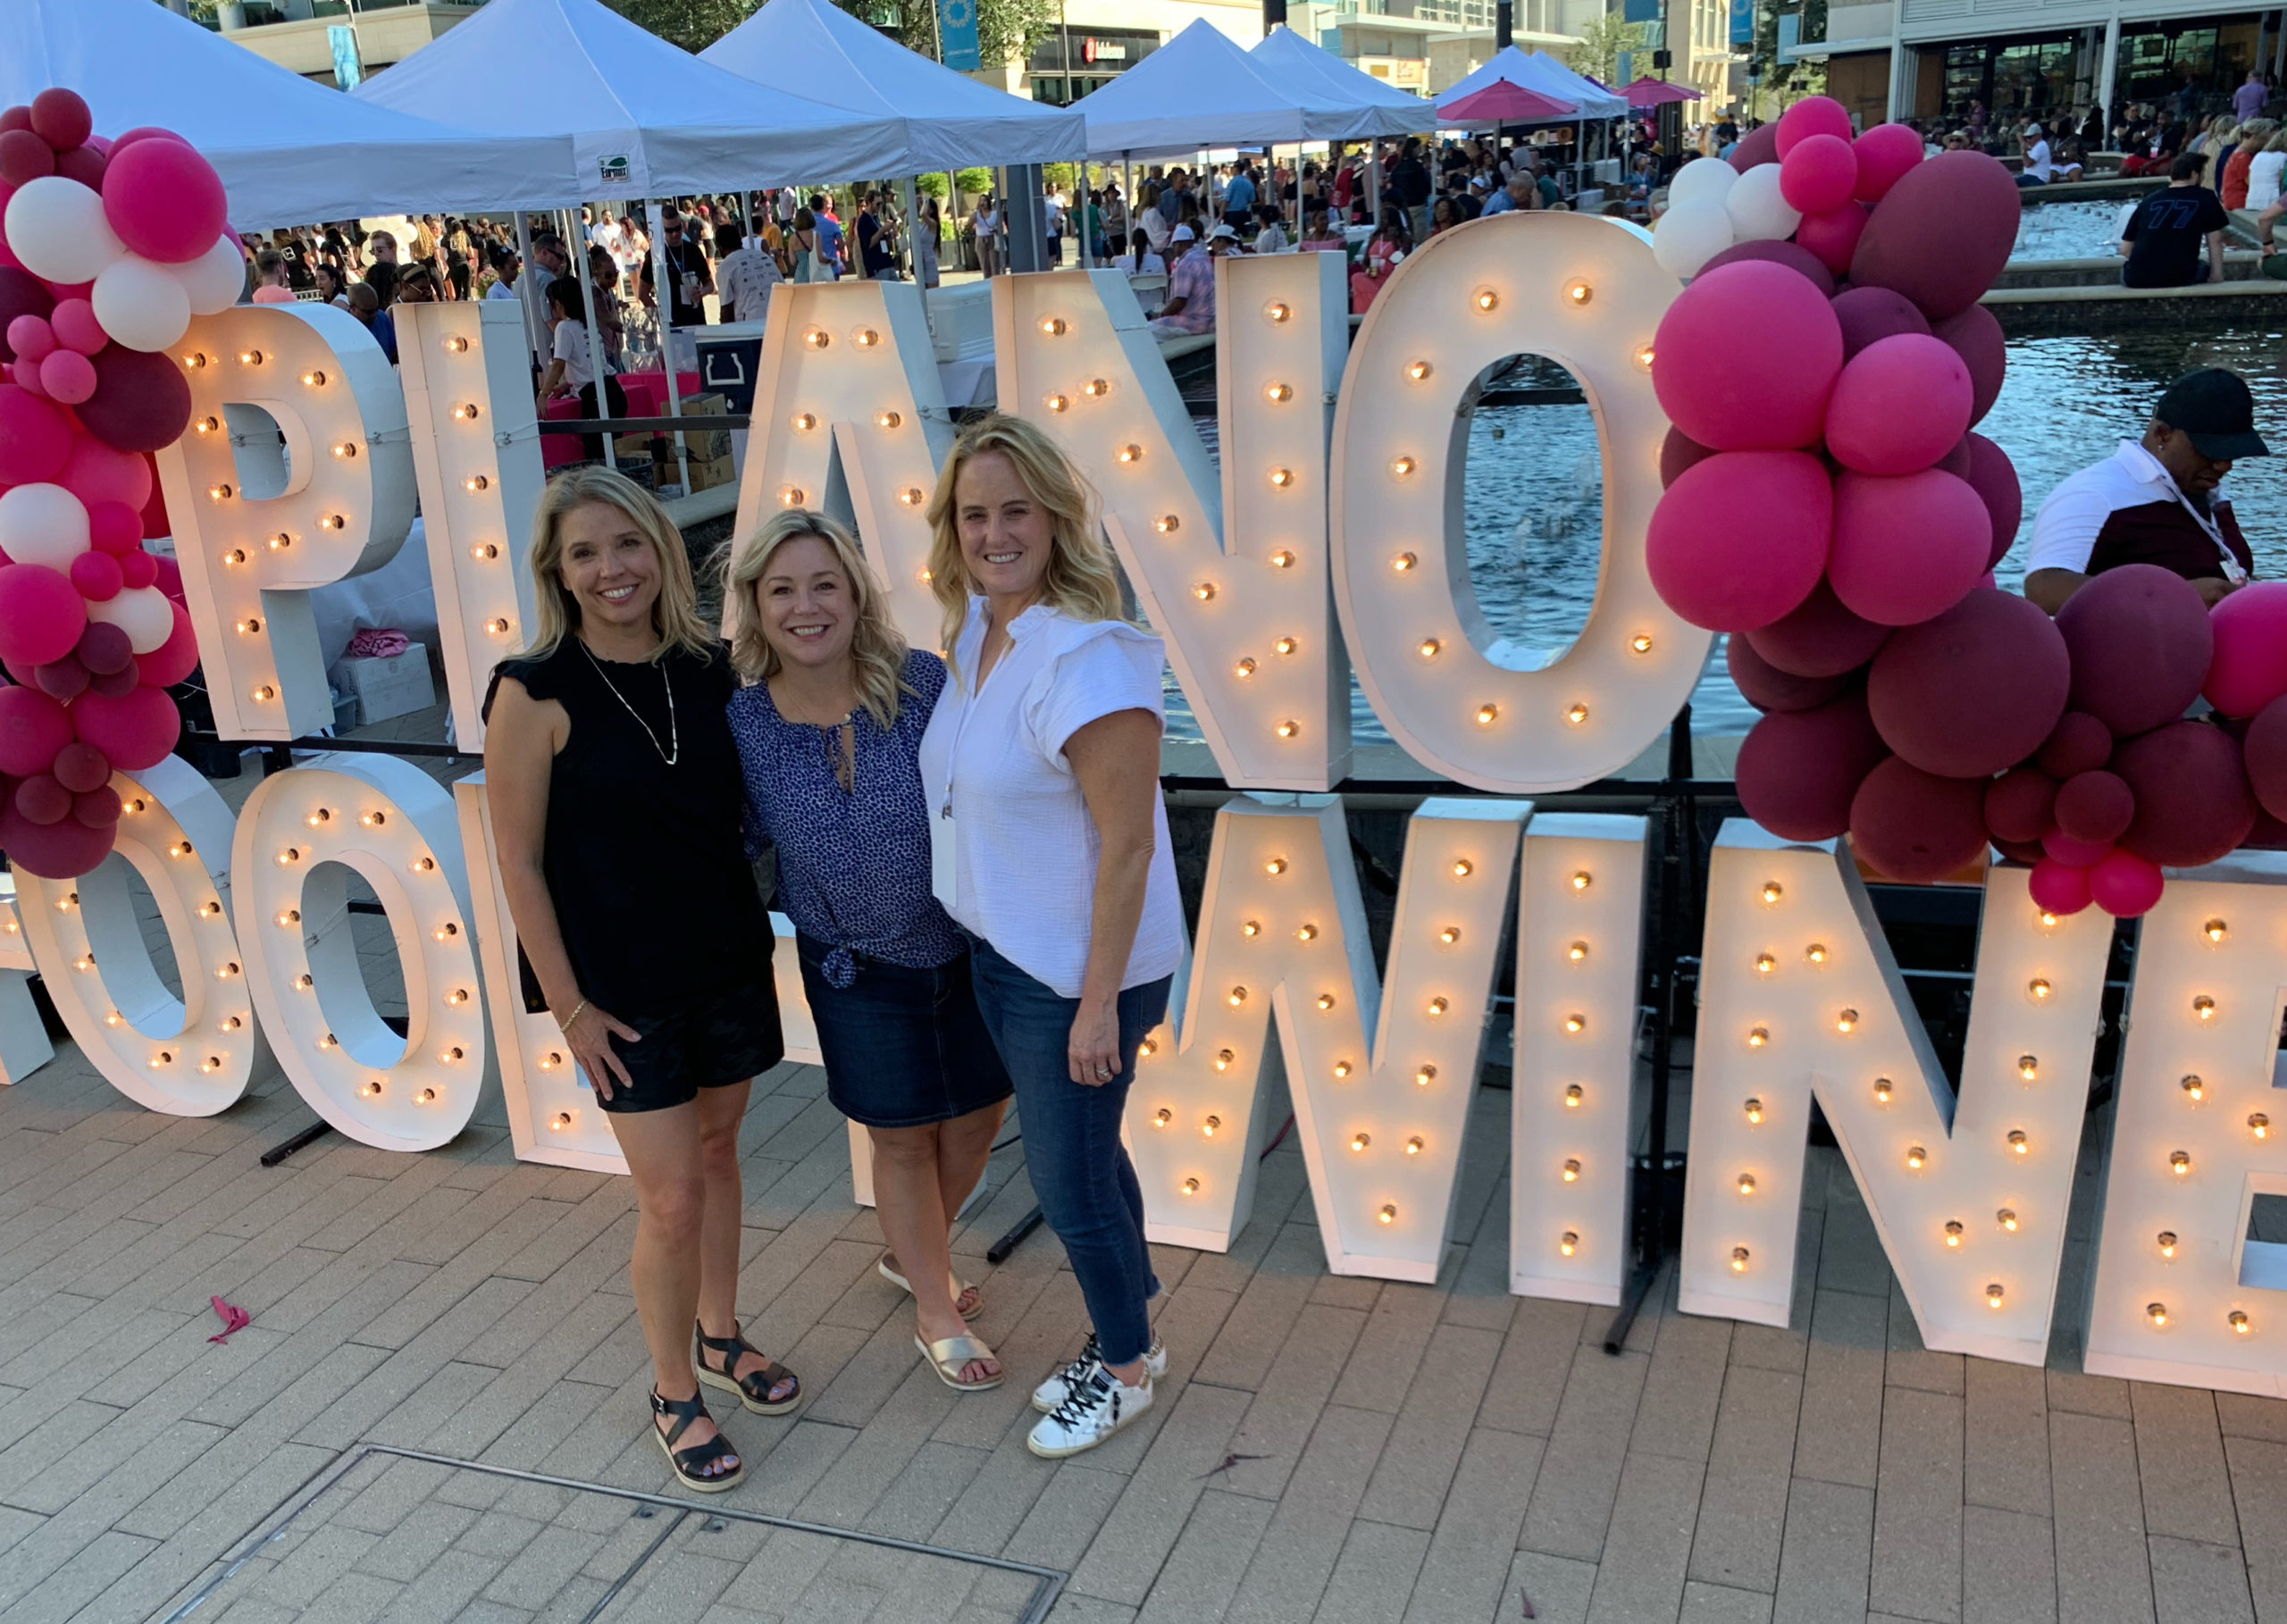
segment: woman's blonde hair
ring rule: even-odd
[[[2287,127],[2283,127],[2271,135],[2263,150],[2266,152],[2287,152]]]
[[[959,476],[970,460],[994,453],[1007,456],[1026,490],[1051,516],[1051,552],[1036,599],[1085,623],[1124,619],[1117,569],[1095,517],[1095,492],[1075,465],[1044,431],[1026,419],[995,413],[961,429],[937,481],[927,514],[933,534],[929,560],[932,590],[943,610],[942,637],[950,666],[967,618],[973,586],[959,532],[956,494]]]
[[[783,666],[783,657],[767,638],[755,596],[777,550],[791,540],[815,537],[827,545],[847,581],[854,618],[851,643],[857,693],[865,710],[885,732],[895,724],[903,694],[913,691],[902,680],[909,645],[884,612],[880,590],[850,531],[821,513],[801,508],[782,509],[734,548],[724,569],[724,597],[734,667],[749,682],[765,682]]]
[[[622,473],[604,467],[584,467],[561,473],[548,482],[534,517],[529,565],[534,580],[537,623],[532,638],[517,658],[546,658],[580,625],[580,607],[562,582],[562,520],[590,503],[608,506],[624,515],[650,544],[659,565],[659,589],[652,608],[652,624],[660,639],[654,661],[676,649],[704,657],[712,652],[717,641],[698,613],[695,584],[680,531],[652,494]]]

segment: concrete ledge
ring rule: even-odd
[[[2110,255],[2046,260],[2012,260],[2007,264],[1994,291],[2026,291],[2116,286],[2124,262],[2119,256]],[[2227,249],[2224,259],[2227,281],[2257,279],[2261,256],[2251,249]]]
[[[662,505],[673,521],[681,528],[730,515],[737,507],[740,481],[733,481],[686,496],[665,501]]]
[[[2073,182],[2054,183],[2040,187],[2023,188],[2026,202],[2080,200],[2137,197],[2168,185],[2166,175],[2125,178],[2115,175]]]
[[[2106,306],[2106,321],[2114,325],[2151,329],[2193,323],[2207,326],[2241,318],[2274,323],[2279,318],[2279,301],[2287,297],[2287,282],[2254,278],[2176,289],[2128,289],[2118,285],[1995,289],[1981,299],[2010,334],[2086,331],[2091,306]]]

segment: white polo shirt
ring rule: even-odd
[[[1079,998],[1088,958],[1101,840],[1063,746],[1080,727],[1118,711],[1141,708],[1163,720],[1162,640],[1123,622],[1084,622],[1042,604],[1020,613],[1009,628],[1012,640],[979,690],[974,685],[985,631],[984,599],[975,596],[954,651],[954,674],[940,698],[919,748],[919,766],[932,816],[933,889],[952,918],[1062,998]],[[1122,990],[1172,975],[1184,957],[1185,928],[1163,801],[1154,791],[1154,844],[1141,922],[1120,984]]]
[[[2131,562],[2153,562],[2191,577],[2208,574],[2243,580],[2247,567],[2231,542],[2245,546],[2232,514],[2227,480],[2211,493],[2204,516],[2185,502],[2165,466],[2138,441],[2124,439],[2112,457],[2072,473],[2053,490],[2037,512],[2025,563],[2026,573],[2054,568],[2086,574]]]

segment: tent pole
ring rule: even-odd
[[[900,197],[904,209],[907,222],[905,249],[910,278],[916,287],[919,287],[919,271],[917,242],[914,236],[920,219],[917,190],[914,176],[906,176],[900,179]]]
[[[545,307],[536,303],[533,291],[532,248],[528,220],[525,211],[520,207],[514,212],[516,249],[521,265],[518,291],[524,315],[528,346],[538,357],[548,347],[541,337],[546,333]]]
[[[602,339],[599,314],[599,298],[588,264],[585,242],[574,243],[567,238],[567,248],[571,253],[574,276],[580,279],[574,284],[582,289],[597,401],[597,418],[608,421],[610,414],[605,376],[608,363]],[[616,471],[616,444],[611,431],[606,428],[601,436],[606,467]],[[565,228],[572,228],[568,210],[562,213]]]
[[[658,325],[660,339],[660,356],[669,406],[669,416],[679,418],[683,415],[672,339],[672,318],[674,289],[668,280],[663,220],[666,202],[647,199],[647,211],[650,219]],[[690,495],[687,447],[682,430],[674,431],[676,464],[684,495]]]

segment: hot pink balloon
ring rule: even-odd
[[[130,251],[160,264],[180,264],[198,259],[213,247],[225,228],[227,200],[222,182],[211,164],[192,148],[178,142],[146,140],[113,153],[102,192],[106,222]]]
[[[1835,210],[1805,217],[1797,227],[1795,241],[1838,275],[1847,272],[1870,217],[1863,206],[1847,201]]]
[[[2287,697],[2272,701],[2249,724],[2243,741],[2243,766],[2262,813],[2275,820],[2287,821]]]
[[[76,406],[86,401],[95,391],[97,378],[92,363],[86,355],[63,347],[54,352],[38,364],[42,389],[50,399],[65,406]]]
[[[71,419],[58,407],[13,384],[0,384],[0,486],[49,481],[63,468],[73,444]],[[177,371],[171,359],[163,358],[171,372]]]
[[[91,828],[72,816],[48,825],[38,825],[21,816],[12,798],[4,809],[0,809],[0,844],[14,865],[41,877],[60,880],[77,878],[93,870],[113,848],[115,827]]]
[[[13,564],[0,568],[0,657],[36,666],[71,654],[87,624],[85,601],[64,573],[39,565]]]
[[[1669,607],[1694,624],[1718,631],[1742,631],[1777,621],[1805,599],[1826,566],[1832,509],[1831,485],[1822,465],[1804,453],[1745,450],[1712,456],[1687,470],[1661,498],[1647,529],[1647,564],[1654,586]]]
[[[163,689],[184,681],[197,666],[199,656],[190,618],[180,601],[173,603],[173,629],[165,643],[154,651],[132,657],[142,683],[151,688]]]
[[[1873,127],[1856,138],[1853,144],[1859,168],[1856,196],[1861,202],[1880,202],[1902,177],[1922,162],[1925,155],[1922,135],[1903,124],[1887,123]]]
[[[135,507],[120,501],[88,502],[91,542],[96,549],[118,557],[139,549],[143,537],[140,514]]]
[[[71,714],[78,738],[103,751],[115,768],[130,773],[146,770],[167,758],[180,735],[180,718],[173,699],[161,689],[141,685],[121,698],[112,698],[92,691],[73,703]]]
[[[1973,488],[1952,475],[1930,470],[1895,478],[1845,472],[1835,481],[1834,541],[1828,565],[1830,581],[1841,603],[1864,619],[1892,626],[1912,625],[1942,614],[1974,588],[1985,567],[1991,531],[1991,518]]]
[[[1655,335],[1654,381],[1660,402],[1675,425],[1692,439],[1719,450],[1790,449],[1815,443],[1822,431],[1827,398],[1842,364],[1840,330],[1829,303],[1804,277],[1768,262],[1746,261],[1701,273],[1668,308]]]
[[[70,458],[56,481],[91,509],[99,505],[111,504],[138,510],[148,500],[151,488],[151,465],[139,455],[117,451],[91,438],[82,437],[76,440]]]
[[[122,556],[120,560],[123,582],[129,590],[138,590],[152,585],[156,578],[156,557],[144,551],[137,550]]]
[[[1776,149],[1782,163],[1798,146],[1814,135],[1823,134],[1836,138],[1847,146],[1851,142],[1854,133],[1847,110],[1838,101],[1826,96],[1813,96],[1790,105],[1777,121]]]
[[[2209,613],[2215,650],[2202,691],[2215,709],[2229,716],[2251,716],[2287,692],[2287,582],[2255,582],[2224,598]]]
[[[56,338],[49,321],[35,314],[19,314],[8,322],[6,331],[7,345],[19,362],[39,363],[56,348]]]
[[[2031,899],[2046,912],[2062,917],[2077,914],[2086,908],[2091,901],[2089,868],[2067,865],[2053,858],[2044,858],[2035,865],[2028,883]]]
[[[2116,917],[2140,917],[2159,901],[2165,887],[2165,877],[2159,866],[2132,852],[2116,850],[2096,863],[2087,873],[2090,899],[2107,914]]]
[[[187,607],[180,563],[173,557],[163,555],[154,555],[156,574],[154,583],[162,593],[179,606]]]
[[[1932,466],[1962,439],[1969,426],[1973,402],[1973,381],[1958,354],[1937,338],[1907,333],[1873,342],[1843,366],[1829,401],[1826,431],[1827,449],[1846,466],[1869,474],[1902,475]]]
[[[1856,161],[1847,138],[1822,132],[1809,135],[1793,144],[1781,158],[1780,193],[1788,204],[1806,216],[1830,213],[1850,202],[1856,181]]]
[[[87,356],[97,354],[111,341],[94,314],[91,303],[84,299],[71,299],[59,304],[50,314],[49,322],[56,339],[64,346]]]
[[[92,549],[79,555],[71,560],[69,572],[71,583],[83,598],[95,602],[105,602],[117,596],[124,582],[119,560],[110,555]]]
[[[0,687],[0,774],[19,778],[46,770],[61,749],[74,741],[73,729],[65,707],[33,686]]]

